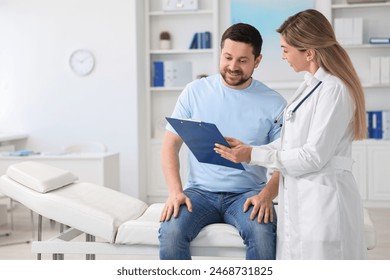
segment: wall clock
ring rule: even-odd
[[[85,76],[89,74],[93,71],[95,64],[95,60],[94,56],[91,51],[84,49],[77,49],[70,55],[69,62],[70,67],[74,73],[80,76]]]

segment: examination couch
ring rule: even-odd
[[[54,259],[63,259],[65,254],[85,254],[87,259],[95,259],[96,254],[109,255],[113,254],[145,256],[149,255],[158,256],[159,252],[158,230],[160,225],[159,219],[164,203],[157,203],[149,205],[140,200],[120,192],[101,186],[86,182],[80,182],[75,175],[68,171],[44,164],[31,161],[26,161],[9,166],[7,172],[0,179],[0,192],[24,205],[39,215],[38,240],[32,242],[32,251],[40,259],[42,254],[51,254]],[[206,226],[191,243],[191,256],[236,258],[245,259],[245,246],[237,230],[231,225],[218,223]],[[48,218],[65,226],[63,231],[48,240],[42,240],[42,217]],[[375,245],[375,230],[367,211],[365,209],[365,231],[368,249],[373,249]]]

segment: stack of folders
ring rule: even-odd
[[[334,27],[336,38],[340,44],[345,45],[361,45],[363,42],[363,18],[334,18]]]
[[[375,139],[381,139],[390,140],[390,110],[383,110],[381,111],[369,111],[367,112],[368,122],[368,138]]]
[[[211,32],[207,31],[205,32],[198,32],[194,33],[194,34],[189,47],[191,49],[207,49],[211,48]]]

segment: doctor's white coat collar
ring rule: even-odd
[[[323,68],[320,67],[313,76],[308,72],[306,72],[304,76],[304,80],[300,85],[290,100],[287,105],[287,107],[293,103],[307,90],[314,87],[319,81],[323,81],[327,79],[330,75],[330,74],[326,72]]]
[[[316,85],[319,81],[323,81],[328,77],[331,75],[325,71],[321,66],[315,73],[316,74],[312,75],[308,72],[304,75],[304,79],[307,86],[308,87],[312,87]]]

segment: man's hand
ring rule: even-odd
[[[253,220],[257,217],[258,223],[261,223],[262,221],[267,224],[269,222],[273,222],[273,203],[268,192],[268,190],[264,189],[259,193],[260,194],[248,198],[244,204],[244,212],[248,211],[249,207],[253,204],[253,209],[250,216],[250,219]]]
[[[187,207],[189,212],[192,212],[192,204],[189,198],[182,192],[181,192],[177,194],[170,194],[166,202],[161,214],[160,218],[160,222],[167,221],[169,221],[172,215],[172,213],[174,218],[178,217],[180,206],[184,203]]]

